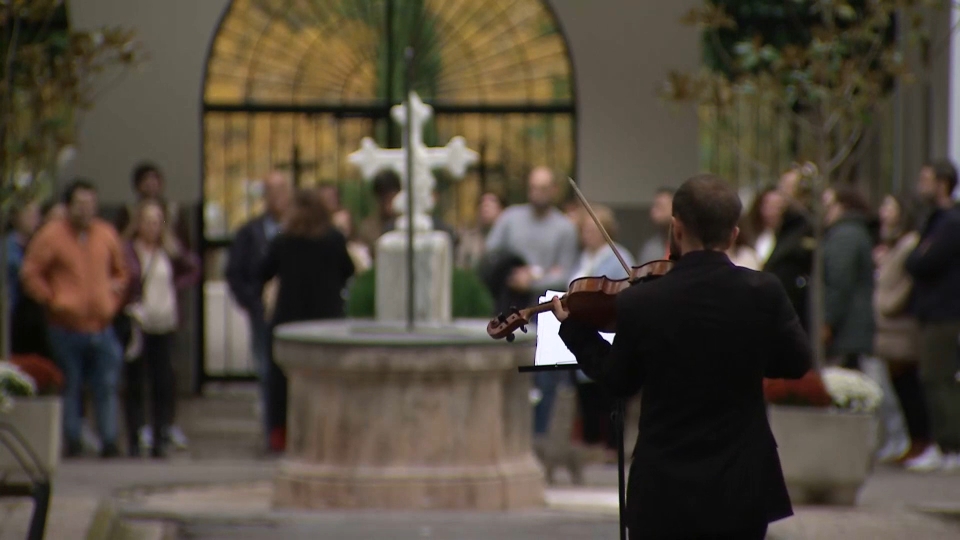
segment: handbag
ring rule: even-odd
[[[125,360],[132,361],[139,357],[142,351],[142,306],[140,302],[127,304],[117,315],[114,321],[114,330],[124,352]],[[141,276],[140,287],[142,292],[144,284],[155,264],[158,255],[154,254],[148,262]]]

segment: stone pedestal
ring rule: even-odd
[[[450,234],[440,231],[415,231],[414,244],[415,304],[415,321],[433,325],[449,324],[452,318],[452,287],[453,255]],[[385,323],[401,323],[407,320],[408,269],[407,262],[407,231],[395,230],[386,233],[378,240],[376,248],[376,307],[377,321]]]
[[[485,333],[486,321],[459,321],[447,327],[408,334],[402,329],[357,320],[302,323],[280,326],[275,333],[275,356],[289,378],[287,452],[276,475],[273,505],[278,508],[423,510],[430,509],[499,510],[539,507],[545,505],[543,475],[532,453],[529,378],[517,373],[517,365],[532,363],[533,341],[529,336],[517,336],[523,343],[508,344],[490,339]]]

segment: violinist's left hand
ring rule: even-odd
[[[559,296],[554,296],[552,300],[552,308],[553,312],[557,319],[561,322],[568,318],[569,312],[562,304]]]

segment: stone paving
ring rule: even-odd
[[[616,472],[614,467],[588,467],[586,487],[572,487],[561,476],[560,484],[547,491],[548,509],[513,513],[274,512],[269,507],[270,479],[276,464],[268,461],[244,460],[217,460],[195,461],[174,459],[164,463],[123,459],[106,463],[95,460],[67,461],[58,472],[46,539],[51,540],[83,539],[101,498],[113,496],[130,517],[150,519],[161,518],[181,523],[182,540],[289,540],[325,538],[349,540],[370,538],[413,539],[476,539],[499,538],[521,540],[546,537],[556,539],[617,538]],[[795,517],[773,524],[770,530],[770,540],[844,539],[885,540],[932,540],[960,538],[960,521],[916,513],[918,507],[946,509],[960,516],[960,476],[916,475],[890,469],[879,469],[863,489],[858,509],[799,508]],[[26,502],[0,502],[0,540],[23,540],[31,506]]]
[[[133,493],[124,499],[125,508],[132,516],[149,519],[174,519],[183,523],[181,538],[217,540],[229,538],[252,540],[315,538],[335,538],[347,540],[373,538],[421,539],[425,538],[448,539],[498,538],[522,540],[547,537],[568,539],[617,538],[617,498],[614,469],[593,467],[587,477],[592,485],[585,487],[559,486],[547,490],[548,510],[492,514],[417,512],[404,513],[366,512],[271,512],[269,501],[271,492],[269,481],[145,493]],[[891,470],[880,470],[861,493],[861,507],[848,509],[806,507],[798,508],[795,517],[773,524],[770,529],[769,540],[827,540],[831,539],[872,540],[943,540],[960,538],[960,522],[910,511],[917,506],[952,506],[953,510],[960,509],[960,476],[919,476]]]

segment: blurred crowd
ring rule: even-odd
[[[952,196],[957,187],[957,170],[948,160],[923,165],[909,194],[885,194],[875,208],[855,185],[836,185],[823,190],[816,202],[811,180],[800,167],[787,171],[774,183],[747,199],[737,242],[727,253],[733,264],[774,274],[783,285],[807,331],[818,320],[829,364],[866,371],[890,390],[882,412],[885,440],[877,455],[880,460],[899,463],[912,472],[960,469],[960,385],[957,378],[960,356],[960,212]],[[527,203],[503,208],[502,199],[490,192],[481,196],[477,225],[459,246],[461,264],[476,268],[496,300],[497,311],[532,304],[545,290],[565,290],[568,283],[581,276],[627,277],[614,252],[576,200],[563,211],[556,205],[559,187],[550,169],[536,168],[528,178]],[[578,371],[569,382],[564,374],[542,372],[535,375],[534,431],[540,437],[547,433],[558,384],[574,384],[578,400],[581,438],[607,460],[614,460],[614,439],[609,423],[610,404],[584,374]],[[654,196],[648,217],[656,232],[633,252],[615,243],[628,265],[643,264],[668,256],[672,189],[660,188]],[[811,293],[817,242],[821,245],[823,292],[822,321],[814,318]],[[617,220],[610,208],[596,205],[594,214],[615,241],[619,232]],[[824,231],[818,242],[815,230]]]
[[[878,457],[916,471],[960,468],[960,354],[960,213],[952,197],[957,185],[957,169],[945,160],[923,166],[910,193],[884,195],[875,208],[855,186],[837,184],[815,197],[802,169],[790,170],[746,201],[738,240],[728,253],[732,263],[777,276],[808,331],[818,320],[830,364],[877,373],[892,391],[883,412],[885,440]],[[65,455],[98,452],[102,457],[149,454],[157,458],[189,444],[176,422],[173,344],[185,312],[180,293],[200,282],[201,264],[190,238],[185,211],[165,198],[163,174],[157,166],[145,162],[130,174],[136,202],[124,207],[112,222],[99,218],[97,186],[80,178],[67,187],[59,200],[26,203],[15,210],[5,245],[13,357],[46,359],[63,372]],[[377,238],[397,225],[394,199],[401,191],[400,178],[384,171],[371,184],[375,210],[359,221],[345,208],[335,185],[296,190],[288,174],[273,171],[263,179],[263,211],[239,228],[229,250],[225,276],[232,296],[248,317],[250,342],[260,385],[265,453],[281,453],[285,448],[287,379],[272,357],[272,328],[281,323],[344,317],[351,277],[373,268]],[[561,191],[557,176],[547,167],[535,167],[527,177],[527,203],[507,206],[501,193],[481,193],[474,223],[458,230],[435,218],[435,228],[450,233],[457,268],[474,273],[488,289],[497,314],[513,306],[530,306],[547,290],[563,291],[573,279],[585,276],[628,277],[613,249],[577,200],[558,206]],[[559,384],[576,389],[580,437],[603,460],[614,461],[614,435],[609,424],[610,403],[584,373],[541,372],[534,376],[534,432],[540,437],[548,431]],[[595,204],[594,214],[630,267],[667,257],[673,190],[662,187],[655,192],[648,216],[653,233],[632,250],[618,243],[620,227],[614,210]],[[823,317],[814,319],[811,298],[817,229],[822,229]],[[126,441],[120,441],[120,417],[125,418]]]

